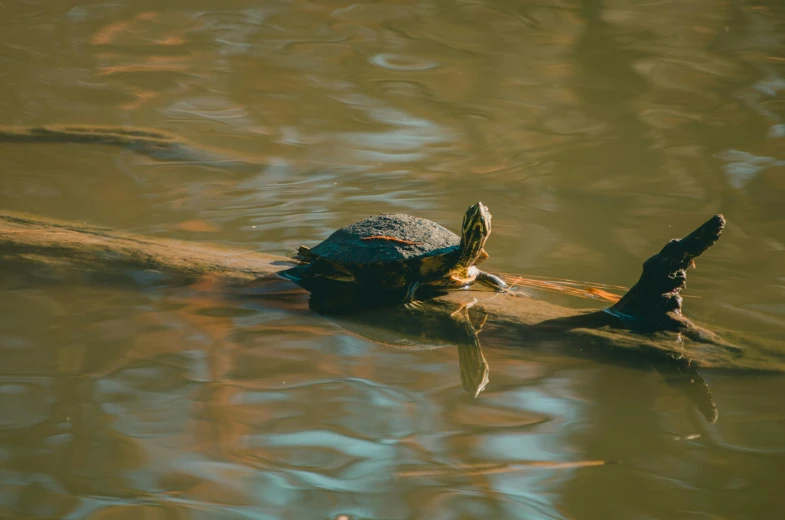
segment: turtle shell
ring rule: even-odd
[[[309,251],[316,260],[322,259],[343,268],[354,276],[357,282],[377,285],[401,287],[416,279],[427,279],[446,275],[457,260],[461,240],[459,236],[432,221],[404,214],[384,214],[370,217],[340,229]]]
[[[440,225],[428,220],[403,214],[384,214],[370,217],[337,230],[321,243],[311,249],[312,253],[330,261],[345,265],[359,265],[380,262],[397,262],[422,257],[447,254],[456,251],[460,246],[460,237]]]

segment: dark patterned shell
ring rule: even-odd
[[[312,253],[329,261],[348,266],[359,266],[371,264],[406,263],[430,257],[443,256],[458,250],[460,246],[460,237],[440,225],[425,219],[402,214],[384,214],[367,218],[338,230],[312,249]]]

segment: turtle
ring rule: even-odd
[[[304,281],[323,278],[356,284],[371,289],[403,290],[403,303],[412,302],[419,287],[459,288],[477,282],[501,292],[509,292],[507,284],[498,276],[479,270],[475,265],[490,257],[483,248],[491,232],[491,214],[486,206],[479,202],[468,208],[464,216],[460,237],[442,226],[429,220],[404,214],[384,214],[372,216],[339,229],[313,248],[301,246],[294,258],[300,262],[295,276]]]

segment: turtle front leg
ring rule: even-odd
[[[501,292],[509,294],[514,294],[506,282],[498,276],[478,270],[476,278],[476,282],[485,285],[494,289],[498,292]]]

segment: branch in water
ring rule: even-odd
[[[38,217],[0,213],[0,274],[39,276],[57,281],[95,279],[136,283],[153,280],[172,285],[193,283],[206,278],[233,285],[253,295],[255,280],[278,278],[280,272],[297,264],[290,259],[241,249],[229,249],[207,244],[138,236],[107,229],[42,219]],[[508,298],[503,295],[470,291],[451,291],[437,297],[432,301],[459,305],[477,297],[498,336],[509,335],[525,343],[535,337],[583,337],[588,333],[603,344],[606,352],[608,345],[638,351],[644,346],[651,349],[673,351],[673,347],[657,337],[626,334],[625,329],[648,332],[668,331],[677,332],[713,347],[689,353],[696,366],[717,366],[774,370],[785,370],[785,363],[773,361],[765,351],[756,356],[747,351],[740,358],[739,351],[710,332],[695,325],[685,317],[668,312],[663,315],[636,314],[633,320],[613,316],[620,306],[626,312],[652,312],[672,308],[661,303],[677,296],[683,285],[683,280],[665,286],[673,288],[668,292],[661,292],[663,271],[668,283],[674,270],[680,275],[692,259],[712,244],[717,238],[724,222],[719,216],[683,240],[672,242],[646,263],[641,281],[614,308],[613,312],[585,312],[530,298]]]
[[[622,317],[643,317],[652,318],[663,317],[668,314],[681,315],[682,298],[680,294],[686,286],[686,269],[693,264],[694,259],[711,247],[720,237],[726,222],[724,216],[717,214],[684,238],[671,240],[661,251],[644,262],[642,275],[637,283],[608,311]]]

